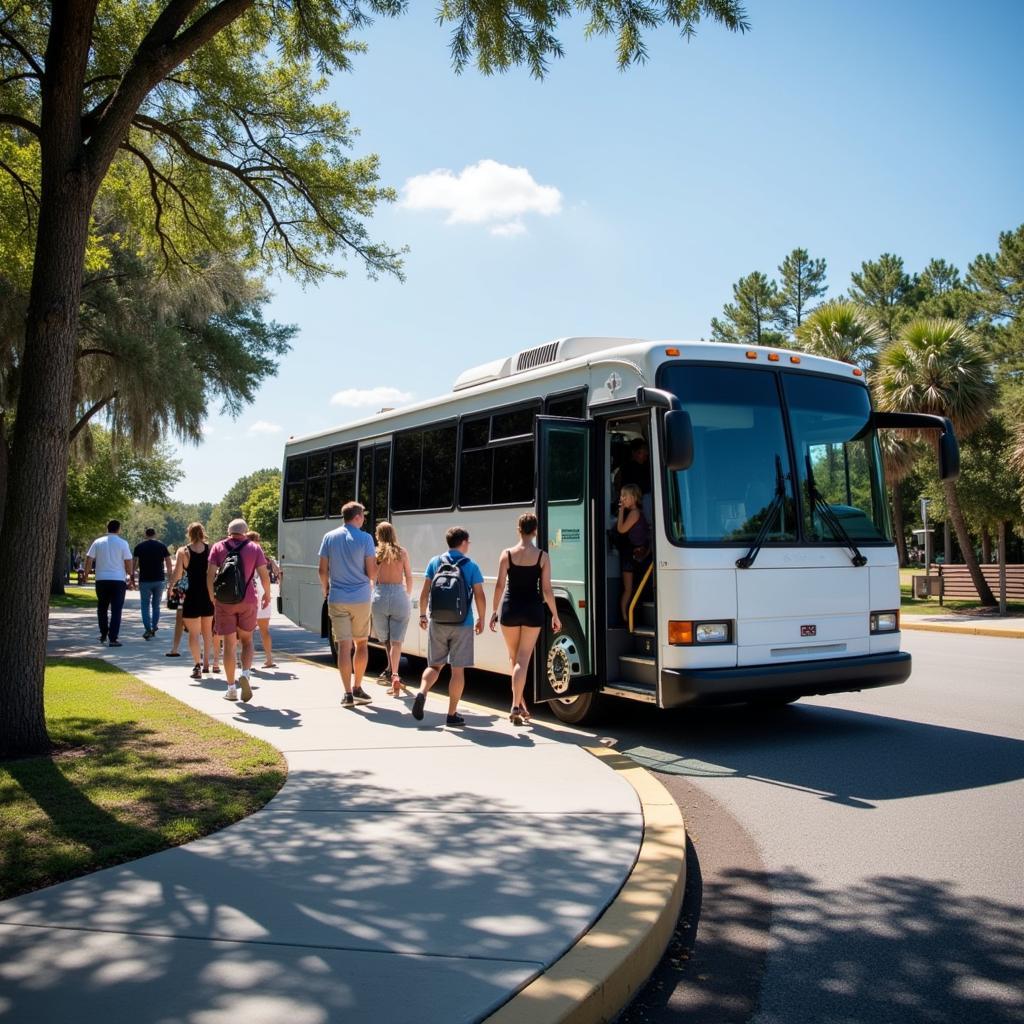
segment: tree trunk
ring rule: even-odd
[[[981,571],[959,503],[954,481],[946,479],[943,483],[948,512],[947,523],[951,520],[957,536],[958,543],[981,602],[984,606],[996,606],[996,600]]]
[[[892,488],[892,500],[893,523],[899,563],[900,567],[907,567],[909,563],[907,551],[902,495],[900,490],[900,486],[897,482]]]
[[[987,525],[982,527],[981,540],[982,551],[981,560],[983,564],[989,564],[992,560],[991,556],[992,550],[992,537]]]
[[[53,570],[50,589],[51,596],[65,595],[65,581],[67,576],[69,559],[68,550],[67,489],[67,480],[66,475],[61,490],[60,515],[57,526],[57,542],[54,554]]]
[[[999,614],[1003,616],[1007,615],[1006,586],[1006,570],[1007,552],[1006,548],[1007,528],[1007,522],[1000,520],[998,527],[998,548],[999,570]]]
[[[945,564],[950,564],[953,560],[950,515],[947,516],[943,524],[943,556]]]
[[[8,479],[9,448],[4,414],[0,411],[0,531],[2,531]]]

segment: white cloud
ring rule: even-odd
[[[248,429],[249,434],[271,435],[281,433],[283,428],[280,425],[266,421],[260,420],[252,424]]]
[[[490,234],[500,237],[510,237],[525,234],[527,229],[521,221],[516,220],[505,223],[495,225],[490,228]]]
[[[521,218],[529,212],[549,217],[562,211],[562,195],[556,187],[537,184],[526,167],[514,167],[486,159],[466,167],[457,174],[448,169],[439,169],[408,179],[403,188],[402,207],[413,210],[439,210],[448,212],[447,224],[491,224],[491,234],[506,237],[523,234],[527,230]]]
[[[378,386],[378,387],[362,389],[352,388],[342,390],[331,396],[330,404],[350,408],[376,407],[375,408],[391,407],[409,402],[413,396],[409,393],[392,387]]]

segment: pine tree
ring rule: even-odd
[[[849,291],[850,298],[869,313],[874,320],[880,324],[890,342],[894,338],[900,326],[909,321],[913,313],[915,281],[905,272],[902,258],[888,253],[884,253],[875,261],[862,262],[860,272],[852,272],[852,285]]]
[[[733,287],[733,302],[723,306],[723,319],[713,318],[711,324],[713,341],[739,344],[777,346],[785,343],[785,337],[776,328],[779,316],[780,296],[777,284],[758,270],[741,278]]]
[[[804,248],[795,248],[778,267],[781,282],[779,293],[779,326],[788,333],[793,333],[802,323],[812,302],[827,292],[826,276],[827,266],[825,259],[812,259]]]

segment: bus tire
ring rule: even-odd
[[[573,614],[562,607],[562,629],[552,637],[544,659],[543,670],[549,673],[549,681],[557,691],[556,681],[551,676],[553,672],[565,671],[567,664],[578,664],[573,661],[572,655],[578,649],[583,649],[585,644],[581,630]],[[548,702],[552,712],[559,720],[568,724],[579,724],[595,721],[599,714],[602,700],[597,693],[589,692],[553,700]]]

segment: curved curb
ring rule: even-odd
[[[901,617],[900,629],[915,631],[925,631],[956,634],[1001,637],[1024,639],[1024,629],[1001,629],[991,627],[933,623],[909,623],[906,618]]]
[[[677,804],[660,782],[629,758],[603,748],[584,748],[631,784],[640,799],[644,822],[644,833],[637,859],[622,888],[594,925],[561,958],[486,1019],[487,1024],[594,1024],[613,1020],[650,976],[667,946],[680,914],[686,879],[685,826]]]

